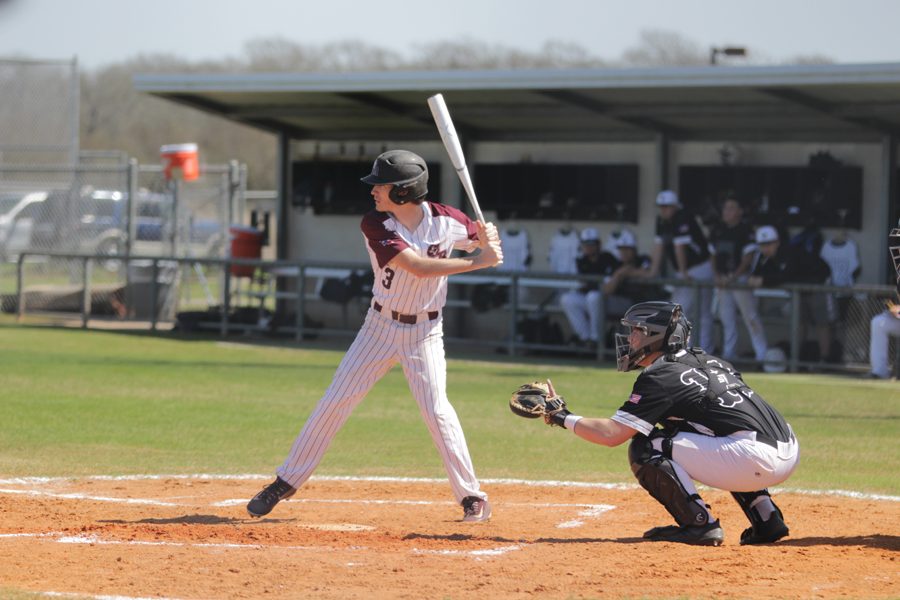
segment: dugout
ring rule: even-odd
[[[358,231],[359,215],[369,204],[368,191],[356,183],[378,153],[390,147],[405,147],[422,155],[433,169],[430,188],[442,202],[466,209],[464,195],[435,128],[425,99],[436,92],[444,94],[462,141],[485,215],[503,228],[510,223],[529,232],[533,255],[532,271],[548,270],[547,251],[554,233],[567,223],[597,228],[604,240],[624,225],[636,234],[640,252],[651,249],[656,215],[654,200],[660,188],[677,189],[685,203],[700,212],[732,189],[753,205],[758,221],[799,227],[815,206],[826,238],[844,229],[858,243],[863,269],[860,284],[893,283],[884,241],[889,225],[900,217],[897,146],[900,133],[900,63],[745,67],[717,66],[674,68],[342,73],[152,74],[134,76],[135,89],[276,134],[279,166],[276,257],[287,260],[368,262]],[[484,326],[506,327],[487,317]],[[457,325],[457,331],[483,329]]]

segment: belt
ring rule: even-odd
[[[396,321],[406,324],[412,325],[417,323],[418,319],[417,315],[402,314],[393,310],[391,312],[391,318]],[[430,311],[426,314],[429,320],[436,320],[439,315],[439,311]],[[373,308],[378,312],[382,312],[383,308],[378,302],[373,302]]]
[[[756,440],[777,449],[779,442],[773,438],[757,431],[756,436]],[[790,443],[794,438],[793,433],[788,440],[780,443]]]

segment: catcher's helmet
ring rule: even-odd
[[[390,199],[397,204],[404,204],[411,201],[420,202],[427,194],[428,169],[424,160],[415,153],[405,150],[393,150],[382,153],[375,159],[371,173],[361,179],[362,182],[373,185],[382,185],[389,184],[394,185],[389,194]]]
[[[689,343],[691,323],[684,317],[681,304],[663,301],[649,301],[636,304],[627,310],[620,323],[628,329],[628,334],[616,333],[617,367],[618,371],[628,371],[633,369],[645,358],[654,352],[673,353],[687,347]],[[639,329],[644,335],[638,347],[632,345],[630,333],[635,329]]]

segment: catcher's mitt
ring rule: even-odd
[[[542,417],[547,424],[564,427],[563,423],[567,415],[572,414],[568,410],[564,399],[556,394],[551,382],[547,379],[547,382],[536,381],[520,386],[511,396],[509,402],[510,409],[514,414],[526,418],[537,418]]]

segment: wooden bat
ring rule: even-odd
[[[461,144],[442,94],[437,94],[428,98],[427,102],[445,147],[453,165],[461,181],[469,201],[474,211],[477,220],[484,224],[484,218],[477,199],[462,149]]]

